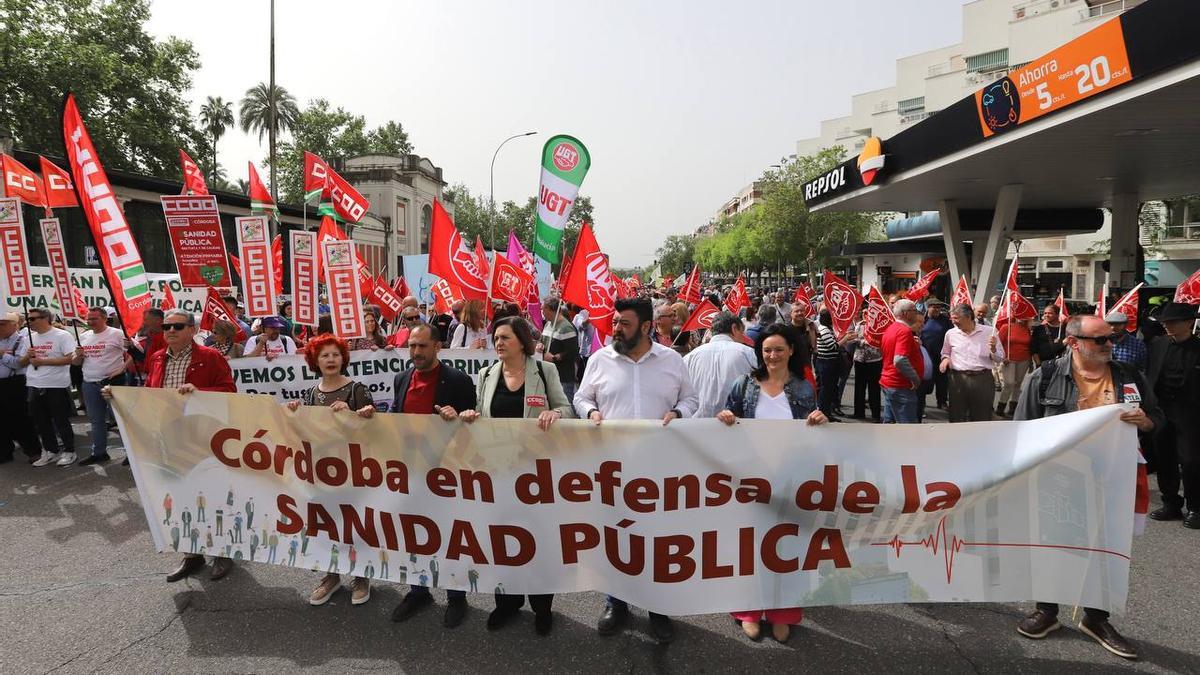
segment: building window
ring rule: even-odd
[[[902,116],[916,112],[923,111],[925,106],[925,99],[924,96],[902,100],[897,103],[897,111]]]
[[[1004,48],[998,50],[970,56],[966,57],[967,72],[974,73],[1008,68],[1008,49]]]
[[[421,253],[428,253],[428,234],[430,229],[432,214],[432,209],[430,205],[426,204],[422,208],[422,226],[419,235],[421,239]]]
[[[403,235],[406,233],[406,206],[403,200],[397,200],[396,205],[395,230],[396,234]]]

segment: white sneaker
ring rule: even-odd
[[[65,467],[74,464],[77,460],[76,454],[72,452],[63,452],[56,463],[59,467]]]
[[[40,458],[31,465],[37,467],[44,467],[57,461],[59,457],[59,453],[53,453],[43,450]]]

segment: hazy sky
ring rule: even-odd
[[[616,266],[648,265],[665,236],[695,230],[727,199],[793,150],[797,139],[818,135],[820,120],[848,114],[851,94],[894,85],[896,58],[961,41],[961,0],[622,1],[560,2],[447,1],[279,0],[276,9],[276,78],[302,105],[319,96],[366,117],[369,127],[394,119],[402,123],[417,151],[443,169],[445,179],[486,196],[491,158],[497,144],[511,134],[537,130],[540,135],[508,143],[496,163],[496,201],[526,199],[537,190],[540,149],[549,134],[575,134],[590,150],[593,164],[581,190],[594,202],[597,238]],[[157,36],[174,35],[192,41],[202,61],[191,91],[195,111],[209,94],[237,102],[248,87],[268,79],[268,0],[209,0],[204,3],[156,0],[149,30]],[[243,177],[247,158],[262,166],[266,145],[234,128],[219,142],[219,158],[232,178]]]

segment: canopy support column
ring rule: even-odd
[[[941,223],[951,282],[951,289],[961,276],[968,275],[967,259],[958,214],[958,208],[954,201],[948,200],[943,200],[938,202],[940,223]]]
[[[1113,194],[1111,213],[1111,236],[1109,282],[1110,287],[1114,289],[1131,289],[1142,276],[1142,270],[1137,269],[1137,254],[1139,242],[1139,221],[1140,207],[1139,194]]]
[[[976,305],[987,302],[1002,274],[1008,248],[1012,235],[1023,189],[1021,184],[1002,185],[998,195],[992,223],[988,236],[980,268],[980,275],[975,289],[974,300]]]

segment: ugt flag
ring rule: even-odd
[[[543,147],[541,179],[538,195],[534,250],[537,256],[551,263],[557,263],[560,259],[559,245],[582,182],[590,166],[590,155],[581,142],[568,135],[557,135],[550,138]]]

